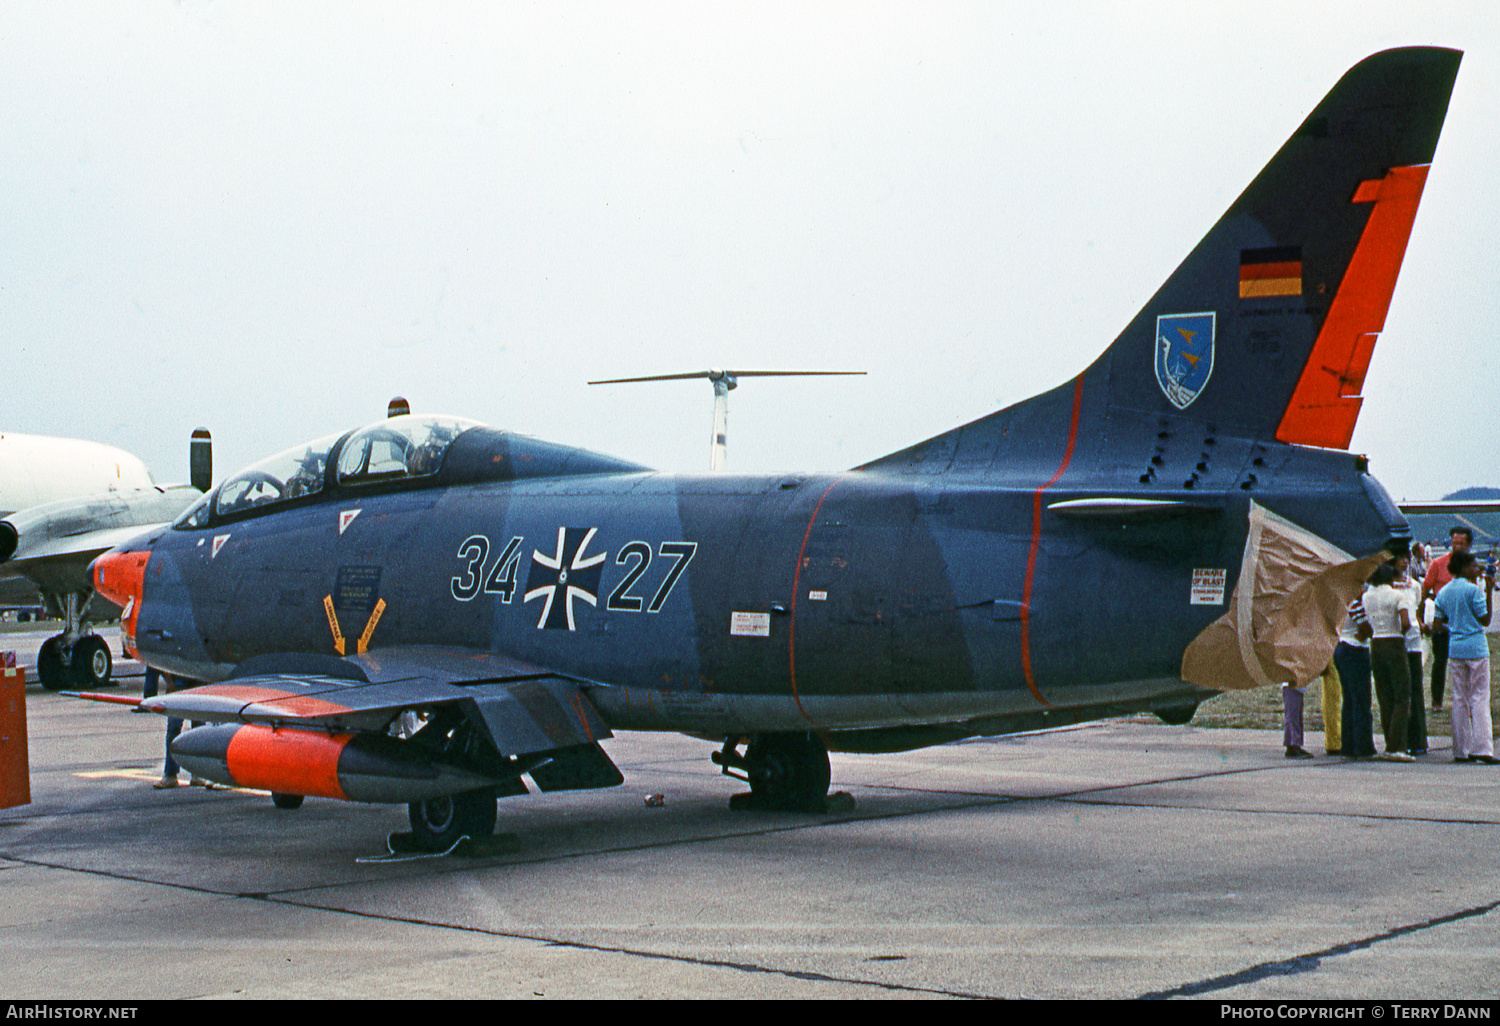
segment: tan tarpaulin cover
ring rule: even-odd
[[[1186,649],[1180,675],[1190,683],[1217,690],[1244,689],[1292,683],[1302,687],[1318,677],[1331,660],[1348,602],[1361,592],[1371,572],[1392,557],[1384,551],[1357,560],[1325,540],[1252,502],[1249,514],[1249,531],[1237,583],[1226,614],[1207,627]]]

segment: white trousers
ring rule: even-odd
[[[1451,692],[1451,715],[1454,758],[1464,758],[1474,755],[1494,755],[1493,730],[1490,709],[1490,675],[1488,659],[1457,659],[1449,657],[1448,675]]]

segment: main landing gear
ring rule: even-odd
[[[54,596],[43,594],[50,613],[61,615],[65,623],[64,632],[45,641],[38,654],[38,676],[46,690],[59,691],[72,687],[96,688],[109,686],[112,673],[112,655],[105,639],[92,633],[92,627],[83,614],[92,598],[92,592]]]
[[[827,748],[814,733],[773,733],[753,736],[743,756],[738,751],[742,738],[726,737],[724,748],[712,754],[712,760],[722,767],[723,774],[747,781],[751,788],[750,792],[732,796],[730,808],[741,810],[822,813],[851,809],[854,801],[846,794],[828,795],[831,774]]]
[[[1169,725],[1185,725],[1191,721],[1196,712],[1199,703],[1193,702],[1189,704],[1154,710],[1154,714],[1163,722]]]
[[[448,850],[461,838],[466,836],[473,840],[481,840],[493,834],[497,818],[496,791],[491,788],[477,790],[409,804],[408,808],[413,844],[422,851],[439,852]]]

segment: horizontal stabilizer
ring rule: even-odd
[[[1072,499],[1048,504],[1049,511],[1068,518],[1115,520],[1139,522],[1167,519],[1172,517],[1214,515],[1222,512],[1222,506],[1210,503],[1124,497]]]

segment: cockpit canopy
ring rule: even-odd
[[[327,460],[332,447],[343,435],[335,434],[292,448],[261,461],[226,480],[219,488],[214,503],[215,513],[223,516],[320,492],[325,484]]]
[[[454,417],[420,417],[402,416],[386,420],[357,431],[347,439],[341,448],[338,463],[338,483],[342,486],[355,486],[411,478],[427,477],[437,473],[450,444],[462,431],[481,426],[477,422]]]
[[[285,450],[231,476],[187,510],[174,525],[181,529],[201,528],[225,519],[238,519],[250,513],[334,491],[418,487],[428,478],[432,485],[470,483],[528,477],[644,471],[648,468],[591,452],[497,431],[472,420],[451,416],[406,415],[389,418],[351,432],[331,435]]]
[[[338,448],[337,484],[348,487],[436,475],[449,445],[462,431],[479,426],[478,422],[453,417],[403,416],[385,420],[351,433]],[[223,482],[215,501],[215,511],[220,517],[317,493],[328,484],[328,459],[343,435],[331,435],[284,451],[260,462]]]

